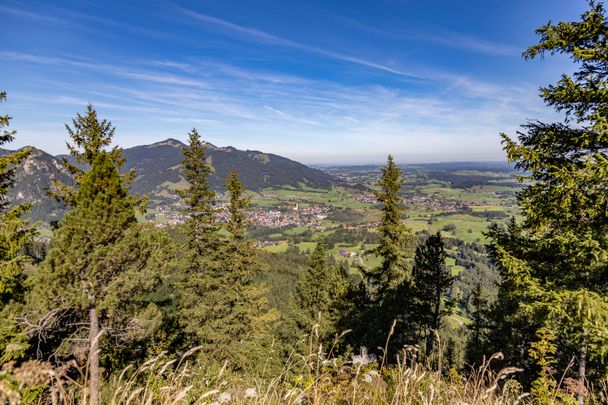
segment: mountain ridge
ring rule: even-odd
[[[208,181],[213,190],[223,190],[223,186],[231,171],[235,170],[247,190],[258,191],[267,188],[289,187],[298,188],[308,187],[323,189],[329,189],[339,181],[335,176],[278,155],[252,150],[240,150],[231,146],[221,147],[206,142],[208,161],[214,170]],[[150,195],[152,203],[162,204],[162,200],[175,200],[175,190],[189,186],[181,169],[182,150],[186,145],[177,139],[169,138],[149,145],[141,145],[122,149],[125,161],[122,171],[136,170],[136,176],[130,188],[131,193],[142,195]],[[66,154],[53,155],[32,146],[32,155],[16,169],[16,180],[10,199],[16,203],[31,203],[36,207],[32,212],[32,219],[49,221],[61,217],[64,207],[47,194],[54,180],[74,185],[73,178],[60,162],[64,159],[74,164],[74,157]],[[0,148],[0,155],[11,152]]]

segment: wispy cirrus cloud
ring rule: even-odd
[[[71,21],[61,18],[54,17],[42,14],[19,8],[12,7],[4,5],[0,5],[0,13],[4,13],[10,15],[14,17],[25,19],[37,22],[51,24],[57,26],[73,28],[83,28],[82,26]]]
[[[184,8],[172,3],[156,4],[145,10],[101,4],[91,8],[78,5],[72,7],[8,0],[0,12],[12,16],[10,35],[26,37],[32,29],[36,35],[0,52],[0,70],[7,81],[11,105],[7,105],[21,136],[17,142],[40,142],[39,146],[61,148],[66,135],[62,124],[91,102],[118,127],[116,142],[126,147],[172,137],[182,139],[193,124],[213,143],[278,153],[301,161],[317,163],[380,162],[389,151],[403,161],[482,159],[503,158],[498,131],[513,131],[526,118],[546,118],[546,112],[537,98],[536,86],[526,82],[527,76],[511,73],[515,58],[505,57],[518,54],[503,34],[503,43],[493,41],[476,32],[469,34],[434,28],[431,21],[420,22],[403,14],[381,21],[382,12],[360,21],[313,12],[308,15],[287,12],[280,23],[273,22],[259,6],[234,10],[223,4],[203,9],[201,3]],[[272,1],[267,10],[283,12],[292,6]],[[319,29],[308,33],[313,16]],[[497,71],[477,65],[486,62]],[[411,24],[400,24],[401,19],[409,18]]]
[[[515,128],[523,116],[541,111],[533,93],[525,86],[504,86],[476,81],[470,78],[457,81],[440,93],[417,92],[383,85],[348,85],[284,74],[280,75],[280,80],[268,80],[273,74],[254,69],[228,67],[222,64],[206,64],[199,70],[196,61],[170,60],[141,62],[137,65],[96,64],[88,60],[0,53],[0,57],[9,56],[13,60],[35,63],[48,72],[55,68],[59,77],[65,66],[69,66],[94,73],[83,88],[69,81],[47,82],[48,90],[41,89],[39,93],[58,93],[59,97],[16,95],[16,101],[49,105],[66,105],[71,111],[91,101],[109,115],[122,132],[130,132],[132,141],[120,141],[124,146],[162,139],[170,136],[183,139],[190,126],[197,125],[216,144],[271,151],[304,161],[317,163],[336,162],[336,152],[346,145],[353,151],[343,156],[344,162],[355,159],[356,151],[365,151],[368,161],[379,161],[389,151],[402,160],[413,161],[428,160],[430,148],[437,157],[440,153],[463,158],[474,152],[489,159],[498,159],[502,154],[497,133],[499,128],[507,131]],[[139,136],[144,121],[152,121],[158,124],[147,132],[143,141]],[[118,86],[104,77],[121,77],[125,81]],[[329,150],[327,155],[319,154],[320,142]],[[39,133],[38,128],[31,128],[32,133]],[[454,76],[444,80],[455,81]]]
[[[452,48],[470,51],[495,56],[520,56],[522,50],[515,46],[507,44],[495,42],[473,35],[437,27],[429,26],[424,27],[403,29],[404,24],[390,24],[389,28],[385,27],[380,27],[368,24],[355,19],[323,10],[323,15],[329,15],[333,20],[361,31],[381,37],[404,41],[415,41],[421,43],[429,43],[443,45]]]
[[[175,8],[185,15],[208,26],[213,26],[238,35],[242,38],[262,43],[289,48],[299,50],[337,60],[371,68],[390,73],[400,76],[413,79],[425,79],[415,73],[398,67],[395,67],[339,52],[305,44],[273,35],[263,31],[243,26],[221,19],[188,9],[175,5]]]
[[[421,41],[426,41],[434,43],[446,45],[453,48],[469,50],[489,55],[511,56],[520,57],[522,51],[519,47],[489,41],[470,35],[442,29],[436,28],[425,32],[411,33],[405,32],[397,35],[400,35]]]

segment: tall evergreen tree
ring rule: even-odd
[[[529,59],[547,54],[564,54],[576,62],[577,70],[573,75],[564,75],[556,84],[541,88],[541,95],[547,104],[565,115],[565,121],[556,123],[528,122],[518,134],[518,142],[502,134],[509,160],[526,174],[522,177],[530,180],[530,184],[517,196],[525,220],[520,224],[514,224],[506,230],[495,227],[489,231],[491,256],[498,266],[503,280],[499,295],[496,330],[517,340],[524,361],[529,358],[527,354],[531,341],[541,339],[534,334],[538,330],[558,331],[560,348],[558,362],[565,369],[571,353],[575,353],[578,363],[578,377],[581,383],[607,372],[603,357],[608,350],[608,210],[608,84],[608,53],[605,40],[608,28],[604,6],[598,2],[589,2],[590,9],[576,22],[549,23],[536,31],[541,37],[539,44],[531,47],[523,55]],[[578,401],[584,402],[582,390]],[[528,320],[520,324],[523,315]],[[592,360],[592,370],[587,367]]]
[[[124,162],[121,150],[116,147],[108,149],[115,130],[107,120],[100,121],[95,110],[89,105],[84,115],[78,114],[71,126],[65,125],[74,143],[68,146],[77,163],[88,168],[77,176],[77,188],[70,190],[63,187],[63,193],[73,206],[61,222],[54,235],[50,249],[37,277],[36,290],[30,301],[32,307],[41,307],[40,325],[53,325],[52,333],[61,335],[59,347],[52,350],[56,353],[78,353],[80,342],[86,342],[89,372],[89,404],[100,404],[100,346],[105,339],[124,341],[133,338],[151,318],[158,318],[158,309],[137,299],[142,291],[153,289],[159,280],[157,271],[168,257],[157,253],[163,249],[159,244],[138,239],[139,232],[136,223],[136,207],[139,201],[128,193],[128,180],[132,175],[120,175],[119,170]]]
[[[404,281],[409,279],[411,252],[410,245],[413,238],[410,231],[403,222],[405,212],[400,194],[404,181],[401,170],[395,163],[393,157],[388,155],[387,164],[382,169],[382,175],[379,181],[380,190],[374,194],[381,206],[381,223],[377,230],[381,236],[379,245],[369,252],[381,258],[381,263],[378,267],[365,271],[365,275],[371,295],[381,297],[389,290],[394,288]]]
[[[329,342],[338,332],[338,323],[343,306],[348,286],[348,277],[345,268],[328,259],[327,244],[325,238],[321,237],[311,255],[308,269],[301,275],[296,285],[295,296],[295,303],[296,309],[292,311],[301,334],[311,333],[314,326],[318,325],[318,334],[321,342]]]
[[[221,270],[216,276],[216,288],[207,296],[206,300],[213,303],[216,312],[212,321],[207,325],[216,353],[232,362],[234,368],[249,371],[262,371],[262,365],[269,355],[273,341],[272,329],[278,320],[278,313],[268,305],[268,288],[261,280],[261,276],[267,269],[261,262],[255,247],[247,235],[248,221],[246,215],[251,203],[251,197],[246,194],[246,190],[238,179],[236,172],[232,171],[225,185],[228,194],[227,217],[226,229],[229,235],[219,248],[222,258]]]
[[[258,281],[265,269],[257,257],[257,253],[246,233],[247,226],[246,211],[250,205],[250,197],[246,196],[245,189],[238,180],[235,172],[231,173],[226,185],[229,198],[227,208],[228,220],[224,227],[227,235],[223,235],[218,221],[215,194],[209,187],[208,177],[212,170],[206,159],[205,146],[194,129],[189,136],[189,145],[184,150],[184,167],[190,187],[180,193],[187,203],[188,219],[186,223],[190,249],[187,257],[188,263],[182,286],[182,310],[186,329],[191,335],[195,343],[202,346],[202,353],[209,361],[220,363],[228,361],[233,370],[250,369],[262,363],[254,360],[259,359],[271,343],[270,325],[277,319],[276,312],[269,309],[265,287]]]
[[[189,238],[190,258],[195,261],[192,265],[193,270],[199,267],[196,261],[209,259],[219,242],[218,232],[219,228],[217,221],[216,195],[209,185],[209,176],[214,170],[207,161],[206,147],[195,128],[189,134],[189,145],[183,149],[184,158],[182,163],[186,178],[190,185],[187,189],[178,192],[186,204],[185,214],[189,217],[185,224]]]
[[[17,308],[24,300],[25,286],[24,265],[28,259],[23,253],[24,247],[35,237],[35,229],[25,220],[21,218],[29,209],[28,205],[9,206],[8,195],[14,181],[14,168],[24,160],[31,153],[27,148],[17,152],[6,154],[0,157],[0,361],[7,360],[23,355],[27,343],[20,337],[16,320]],[[0,118],[0,145],[10,142],[14,139],[15,131],[6,130],[10,123],[11,117],[3,114]],[[0,92],[0,103],[6,99],[6,92]]]
[[[381,211],[382,218],[378,231],[381,237],[378,246],[368,252],[379,257],[381,261],[379,266],[371,269],[361,268],[363,279],[359,285],[352,286],[348,292],[349,312],[344,318],[342,324],[344,328],[352,329],[353,333],[348,338],[351,344],[375,347],[383,347],[388,335],[391,331],[393,322],[397,321],[395,334],[401,338],[392,340],[394,348],[400,345],[408,327],[406,317],[412,299],[410,285],[411,280],[412,234],[403,222],[404,210],[400,193],[404,180],[400,169],[389,154],[386,166],[382,167],[382,175],[379,181],[380,190],[375,194],[378,201],[382,206]],[[385,352],[385,356],[391,356]]]
[[[232,241],[249,244],[246,237],[247,229],[249,222],[246,217],[247,211],[251,205],[251,196],[247,195],[246,191],[243,185],[238,179],[238,173],[232,170],[225,184],[225,188],[228,193],[228,203],[227,207],[228,217],[226,228],[230,235]]]
[[[215,192],[210,189],[208,178],[213,169],[207,161],[206,147],[195,128],[189,134],[189,145],[182,150],[184,156],[182,165],[188,182],[190,186],[179,193],[186,205],[185,213],[187,217],[184,225],[188,240],[188,249],[185,259],[185,271],[181,278],[181,283],[179,287],[180,316],[184,331],[190,338],[187,344],[198,344],[202,339],[206,339],[207,329],[203,329],[208,321],[213,316],[214,308],[206,303],[208,291],[213,291],[216,282],[215,275],[221,271],[219,263],[220,229],[217,219],[216,196]]]
[[[434,333],[439,331],[443,317],[449,314],[451,307],[446,299],[447,294],[453,283],[454,279],[445,263],[446,255],[445,249],[440,232],[428,237],[425,242],[417,247],[415,254],[412,276],[412,284],[411,289],[414,301],[412,318],[419,328],[422,335],[426,337],[426,356],[429,357],[433,349],[435,337]]]
[[[485,354],[486,354],[484,336],[488,323],[487,315],[488,311],[488,300],[484,294],[481,283],[477,283],[473,289],[470,297],[466,306],[469,317],[472,321],[467,327],[469,331],[469,337],[466,350],[466,362],[471,365],[479,364]]]

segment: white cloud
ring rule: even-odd
[[[328,58],[351,63],[391,73],[400,76],[415,79],[421,79],[424,78],[410,71],[354,56],[305,44],[295,41],[279,37],[259,30],[246,27],[204,14],[180,7],[176,5],[175,7],[185,15],[204,24],[218,27],[227,31],[238,34],[243,38],[262,43],[285,47],[299,50],[323,56]]]
[[[14,100],[49,105],[64,112],[63,123],[91,101],[119,127],[116,142],[128,146],[174,137],[183,139],[191,126],[196,125],[212,143],[273,152],[306,162],[320,163],[377,162],[390,152],[403,161],[498,159],[503,156],[497,132],[514,130],[527,114],[543,114],[535,89],[525,84],[506,86],[442,72],[431,72],[437,81],[426,83],[430,88],[414,90],[386,85],[352,85],[235,67],[210,61],[155,60],[136,64],[127,60],[124,65],[97,64],[87,60],[12,53],[0,53],[12,61],[39,65],[51,77],[55,71],[57,80],[45,80],[46,85],[31,94],[15,94]],[[80,83],[61,81],[65,65],[80,70],[87,79]],[[24,139],[39,139],[41,130],[20,120],[20,133]],[[116,77],[122,78],[120,85],[114,84]],[[46,93],[60,96],[40,96]]]

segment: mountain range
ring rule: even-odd
[[[211,187],[216,190],[222,190],[224,182],[232,170],[236,170],[240,179],[248,190],[257,191],[267,188],[288,187],[298,188],[307,187],[327,189],[339,181],[333,176],[324,172],[280,156],[259,151],[241,150],[231,147],[218,147],[207,143],[208,161],[214,170],[209,180]],[[137,174],[131,186],[131,192],[141,195],[150,195],[151,199],[157,203],[162,203],[163,199],[174,199],[176,189],[182,189],[188,186],[181,167],[183,142],[173,139],[169,139],[160,142],[123,149],[126,160],[123,171],[135,169]],[[34,147],[32,153],[26,161],[16,169],[15,182],[10,199],[15,203],[32,203],[31,217],[36,220],[52,221],[58,219],[63,215],[64,207],[47,193],[54,180],[72,185],[75,181],[62,164],[63,159],[73,162],[73,157],[69,155],[54,156]],[[11,151],[0,149],[0,156]]]

